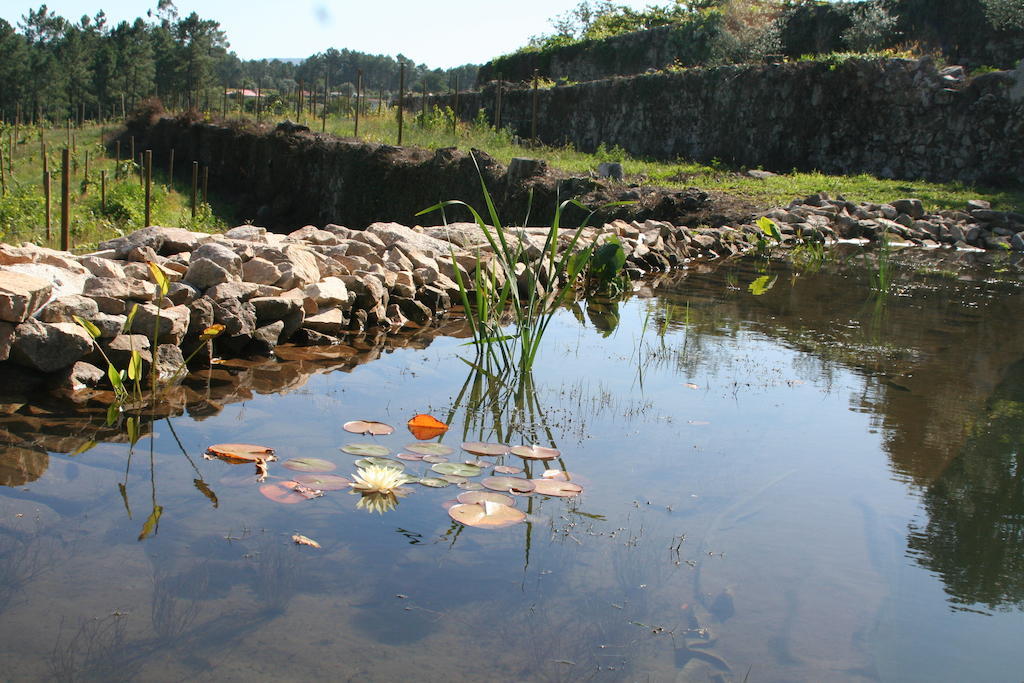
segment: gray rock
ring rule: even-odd
[[[339,237],[335,234],[329,231],[319,229],[312,225],[308,225],[289,233],[288,236],[294,239],[304,241],[311,244],[331,246],[339,244]]]
[[[307,316],[302,323],[302,327],[322,334],[331,335],[335,335],[339,333],[344,329],[346,322],[345,316],[341,310],[337,308],[330,308],[311,316]]]
[[[984,209],[986,210],[991,209],[991,203],[986,200],[976,199],[972,199],[967,201],[966,206],[967,211],[969,212],[975,209]]]
[[[899,199],[892,202],[892,205],[896,210],[909,216],[913,219],[920,219],[926,214],[922,203],[919,199],[907,198],[909,199]],[[885,217],[892,219],[888,216]]]
[[[1014,250],[1024,252],[1024,231],[1015,234],[1011,237],[1010,244]]]
[[[421,326],[426,324],[433,318],[433,312],[424,304],[414,299],[410,299],[399,297],[394,297],[391,301],[397,305],[405,318],[414,323]]]
[[[337,277],[328,277],[319,282],[306,286],[303,291],[306,296],[314,300],[319,308],[325,308],[347,306],[349,299],[349,294],[344,281]]]
[[[223,283],[237,280],[239,276],[233,276],[231,272],[209,258],[194,258],[191,262],[184,278],[185,282],[201,290]]]
[[[95,300],[82,295],[69,295],[54,299],[44,306],[37,312],[35,317],[44,322],[74,322],[73,316],[78,316],[89,320],[99,312],[98,306]]]
[[[109,278],[122,278],[126,276],[120,263],[114,260],[107,258],[101,258],[94,255],[88,255],[80,257],[79,261],[93,276]]]
[[[116,299],[128,299],[138,301],[151,301],[156,298],[156,284],[147,281],[133,278],[118,279],[93,277],[85,280],[83,293],[91,298],[106,297]]]
[[[195,287],[185,282],[175,282],[170,284],[167,297],[174,305],[188,305],[203,294]]]
[[[255,308],[251,303],[229,300],[212,302],[214,322],[225,325],[225,330],[222,337],[230,337],[243,336],[250,337],[256,328],[256,319]]]
[[[65,375],[55,382],[56,387],[73,393],[89,388],[97,387],[106,377],[106,372],[92,364],[82,361],[77,361],[67,370]]]
[[[122,333],[127,319],[126,315],[114,315],[103,313],[95,313],[87,318],[100,330],[100,339],[112,339]]]
[[[43,306],[49,297],[53,288],[47,280],[8,270],[0,270],[0,321],[19,323],[27,319]]]
[[[275,285],[283,289],[301,288],[320,280],[321,275],[316,257],[309,248],[297,245],[288,245],[282,251],[284,260],[276,264],[283,274]]]
[[[117,259],[125,259],[132,250],[141,247],[151,248],[156,253],[165,255],[194,250],[201,241],[210,237],[201,233],[194,233],[181,228],[150,226],[137,231],[127,236],[103,242],[99,245],[100,249],[113,249]]]
[[[182,351],[178,345],[172,344],[160,344],[157,349],[156,370],[157,374],[160,379],[167,379],[174,376],[184,364],[184,359]]]
[[[607,178],[621,182],[623,179],[623,168],[621,163],[615,162],[603,162],[598,165],[597,173],[599,178]]]
[[[224,237],[235,240],[258,242],[266,242],[267,228],[250,225],[243,225],[230,229],[224,233]]]
[[[177,344],[181,343],[189,329],[191,313],[189,307],[184,305],[161,309],[152,304],[143,304],[138,307],[132,327],[132,332],[145,335],[152,340]]]
[[[432,237],[424,232],[419,232],[408,227],[395,223],[374,223],[367,228],[366,232],[379,238],[383,247],[388,248],[399,245],[424,252],[429,251],[435,254],[448,254],[451,247],[451,243]]]
[[[281,289],[271,286],[235,281],[216,285],[206,290],[205,296],[216,301],[227,299],[237,299],[245,301],[255,297],[274,296],[281,293]]]
[[[15,326],[7,322],[0,322],[0,362],[5,361],[9,358],[10,352],[14,337]]]
[[[29,319],[17,326],[10,354],[10,358],[19,364],[43,372],[52,372],[70,366],[87,355],[93,349],[93,341],[86,331],[74,323],[46,323],[33,319]]]
[[[285,326],[284,321],[277,321],[267,325],[257,328],[253,334],[252,341],[250,348],[253,352],[263,355],[271,355],[274,349],[278,344]]]
[[[243,263],[242,270],[242,279],[246,282],[269,285],[275,285],[281,279],[282,271],[272,262],[260,257],[256,257]]]
[[[235,251],[221,243],[212,241],[204,244],[192,251],[192,263],[194,264],[197,259],[208,259],[236,277],[240,277],[241,273],[242,259]]]

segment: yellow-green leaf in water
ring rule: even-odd
[[[107,374],[109,380],[116,393],[120,393],[125,391],[123,383],[123,379],[119,371],[112,365],[108,365]]]
[[[773,238],[778,242],[782,242],[782,236],[775,221],[765,216],[763,216],[758,219],[757,224],[763,233]]]
[[[118,483],[119,492],[123,500],[124,505],[129,519],[133,518],[127,495],[127,489],[125,483]]]
[[[140,437],[139,424],[139,419],[136,415],[126,420],[126,429],[132,446],[134,446],[138,441]]]
[[[204,480],[200,479],[194,479],[194,484],[197,490],[198,490],[206,497],[210,500],[214,508],[218,508],[219,502],[216,495]]]
[[[144,540],[157,530],[159,520],[162,514],[163,506],[155,505],[151,513],[147,519],[138,538],[139,541]]]
[[[129,379],[134,381],[140,379],[142,375],[142,361],[141,356],[138,350],[132,349],[127,370],[127,375]]]
[[[778,279],[777,275],[771,277],[767,275],[764,275],[757,278],[748,286],[748,290],[755,296],[759,296],[762,295],[772,288]]]
[[[77,447],[73,452],[69,453],[69,458],[83,453],[91,449],[97,445],[97,440],[90,440]]]
[[[127,333],[129,332],[133,323],[135,317],[138,311],[138,303],[135,303],[130,310],[122,327],[122,332]]]

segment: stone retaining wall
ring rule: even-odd
[[[717,159],[734,165],[785,172],[795,169],[841,174],[867,173],[881,177],[1007,185],[1024,182],[1024,65],[1013,71],[997,71],[969,79],[959,66],[939,70],[931,60],[851,60],[840,63],[805,62],[705,68],[610,79],[544,89],[537,92],[537,139],[553,145],[569,143],[584,151],[618,146],[635,156],[666,160],[681,158],[705,162]],[[523,138],[531,136],[534,92],[527,87],[503,92],[501,123]],[[470,121],[482,108],[490,121],[495,121],[496,87],[493,83],[480,92],[459,93],[459,117]],[[452,100],[445,96],[430,98],[431,103],[448,107]]]

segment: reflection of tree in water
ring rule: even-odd
[[[925,492],[924,502],[930,520],[924,528],[911,527],[908,542],[919,563],[941,576],[952,603],[959,605],[982,604],[991,609],[1024,609],[1024,360],[1014,366],[994,393],[985,413],[976,423],[961,454]]]

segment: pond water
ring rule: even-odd
[[[134,449],[103,424],[103,398],[80,404],[4,405],[0,505],[0,655],[5,679],[272,680],[421,680],[1018,681],[1024,669],[1024,316],[1017,277],[999,268],[956,274],[937,268],[904,273],[888,297],[871,297],[866,272],[838,263],[813,273],[776,266],[754,295],[748,286],[762,276],[749,261],[700,266],[649,285],[624,302],[578,306],[555,319],[532,375],[495,379],[472,373],[463,339],[419,332],[379,349],[357,339],[346,358],[310,358],[277,363],[234,363],[196,376],[177,415],[146,427]],[[416,486],[389,511],[356,508],[361,497],[340,491],[286,506],[261,495],[253,468],[201,457],[211,443],[247,442],[276,448],[270,482],[291,478],[281,462],[298,456],[328,459],[346,476],[356,471],[342,445],[373,441],[397,452],[414,441],[404,422],[417,413],[432,413],[452,426],[441,442],[490,441],[558,447],[560,460],[526,463],[535,478],[547,467],[565,469],[585,490],[577,498],[519,496],[527,522],[496,530],[453,523],[443,504],[464,491]],[[398,427],[391,436],[363,437],[341,429],[353,419],[381,420]],[[293,544],[295,532],[317,540],[321,550]],[[524,465],[508,454],[488,463]],[[407,462],[409,471],[425,472],[427,463]]]

